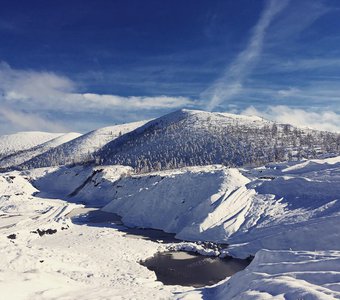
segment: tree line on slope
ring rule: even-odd
[[[106,145],[102,151],[94,156],[97,163],[110,164],[119,164],[132,166],[138,172],[145,172],[177,168],[187,166],[215,164],[221,164],[234,167],[247,165],[258,166],[270,162],[276,162],[288,160],[295,160],[315,158],[328,153],[340,153],[340,135],[334,133],[319,131],[298,129],[290,125],[270,123],[263,126],[251,126],[237,122],[233,122],[227,126],[220,126],[216,124],[210,124],[206,127],[202,126],[193,130],[193,126],[188,126],[187,121],[183,120],[164,127],[156,125],[150,128],[146,128],[142,134],[131,133],[129,138],[124,137],[123,141],[117,140]]]

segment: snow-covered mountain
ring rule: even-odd
[[[26,150],[17,151],[11,154],[0,159],[0,169],[8,168],[19,165],[47,151],[60,145],[68,142],[82,135],[79,133],[66,133],[46,142],[33,147]]]
[[[280,124],[254,116],[247,116],[224,113],[214,113],[190,110],[179,110],[148,122],[144,121],[107,127],[95,130],[69,141],[56,140],[52,143],[36,148],[26,152],[16,153],[0,161],[0,168],[11,168],[24,169],[91,162],[102,165],[124,165],[133,167],[137,172],[144,172],[171,169],[187,166],[222,164],[228,166],[262,165],[269,162],[316,158],[325,155],[340,154],[340,134],[294,127],[287,124]]]
[[[323,153],[339,153],[340,134],[297,128],[287,124],[278,124],[258,117],[188,110],[179,110],[149,122],[143,126],[116,139],[106,145],[98,151],[97,155],[104,164],[116,164],[132,166],[138,171],[143,172],[165,169],[171,169],[186,166],[220,164],[229,166],[258,165],[274,161],[280,161],[305,158],[314,158]]]
[[[29,132],[20,132],[13,134],[0,136],[0,158],[9,155],[13,153],[31,148],[63,135],[63,133],[53,133],[34,131]]]
[[[117,125],[98,129],[90,132],[68,142],[62,144],[34,157],[18,166],[19,169],[27,169],[31,168],[53,166],[77,163],[82,163],[87,161],[93,159],[93,153],[102,147],[107,143],[128,132],[133,130],[138,127],[142,126],[147,121],[142,121],[140,122],[136,122]]]

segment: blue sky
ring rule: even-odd
[[[340,130],[340,2],[336,0],[279,0],[167,1],[107,1],[63,1],[2,1],[0,16],[0,135],[20,130],[75,131],[83,132],[102,126],[154,117],[184,107],[188,108],[254,114],[260,115],[274,120],[323,129]]]

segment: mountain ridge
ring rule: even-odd
[[[287,124],[281,124],[258,117],[218,113],[182,109],[153,120],[105,145],[96,155],[102,164],[116,164],[132,166],[139,172],[147,172],[151,171],[176,168],[185,166],[219,164],[230,166],[259,165],[270,162],[306,158],[315,158],[322,154],[333,152],[338,154],[339,148],[340,134],[300,128]]]
[[[209,112],[197,110],[181,109],[152,120],[115,125],[97,129],[43,151],[34,149],[27,151],[31,156],[16,164],[8,165],[4,157],[2,168],[24,169],[74,164],[95,163],[101,165],[124,165],[133,167],[137,172],[146,172],[177,168],[186,166],[220,164],[232,167],[251,165],[255,166],[268,163],[289,160],[310,159],[339,154],[340,150],[340,134],[324,131],[295,127],[291,125],[278,123],[256,116],[238,115],[229,113]],[[21,157],[25,152],[9,156],[10,163],[12,157]]]

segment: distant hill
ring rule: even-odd
[[[78,163],[82,163],[93,159],[93,153],[102,147],[107,143],[132,130],[143,125],[147,121],[142,121],[140,122],[135,122],[101,128],[90,132],[68,142],[62,144],[34,157],[27,161],[17,166],[17,168],[22,169],[36,168]]]
[[[13,134],[0,136],[0,158],[9,155],[18,151],[25,150],[36,146],[63,135],[63,133],[53,133],[34,131],[29,132],[20,132]]]
[[[235,167],[248,165],[257,166],[272,162],[318,158],[326,156],[340,154],[340,134],[296,127],[288,124],[280,124],[254,116],[247,116],[224,113],[215,113],[193,110],[179,110],[151,121],[143,121],[112,126],[98,129],[77,137],[77,134],[19,133],[6,138],[0,137],[0,151],[7,154],[0,158],[0,169],[29,169],[33,168],[75,164],[94,163],[101,165],[124,165],[133,167],[139,173],[190,166],[218,164]],[[1,140],[6,148],[1,148]]]
[[[188,166],[218,164],[229,166],[261,165],[269,162],[319,157],[324,154],[339,153],[340,135],[335,133],[299,128],[286,124],[280,124],[257,117],[189,110],[179,110],[151,121],[144,125],[110,142],[97,152],[97,160],[104,164],[115,164],[131,166],[139,172],[144,172]]]
[[[53,139],[46,142],[25,150],[17,151],[11,154],[0,159],[0,169],[8,168],[19,165],[31,159],[36,156],[41,154],[51,149],[76,138],[82,135],[79,133],[68,133],[59,136]]]

